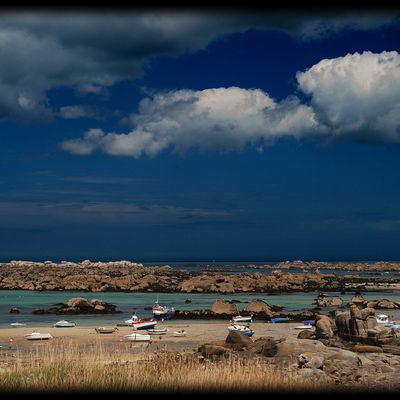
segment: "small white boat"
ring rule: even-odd
[[[231,322],[236,323],[252,323],[252,316],[243,316],[239,315],[232,318]]]
[[[313,326],[309,325],[298,325],[300,326],[295,326],[294,329],[303,330],[307,329],[309,330],[313,329]]]
[[[390,323],[389,318],[388,316],[384,314],[381,314],[376,317],[376,320],[379,325],[380,324],[388,324]]]
[[[149,334],[145,335],[147,334],[132,333],[132,334],[125,335],[125,337],[127,340],[139,342],[151,341],[151,338]]]
[[[13,322],[15,323],[11,323],[10,326],[15,327],[23,327],[27,325],[25,323]]]
[[[167,333],[168,329],[167,328],[164,328],[160,329],[147,329],[147,332],[151,335],[163,335]]]
[[[250,327],[242,325],[232,325],[227,328],[227,329],[231,331],[237,331],[241,332],[247,336],[251,336],[255,333]]]
[[[61,320],[56,323],[52,325],[55,327],[74,327],[77,325],[73,322],[70,322],[65,320]]]
[[[186,336],[187,332],[184,330],[178,330],[180,331],[175,331],[173,335],[175,337],[182,337]]]
[[[47,340],[53,338],[53,336],[49,333],[45,333],[33,332],[30,334],[25,335],[25,338],[28,340]]]

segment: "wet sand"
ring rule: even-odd
[[[102,344],[106,347],[133,347],[139,349],[145,349],[149,351],[161,349],[181,351],[189,351],[195,349],[202,344],[212,341],[223,340],[227,337],[229,322],[211,322],[205,321],[187,322],[170,321],[157,324],[157,328],[167,328],[168,332],[164,335],[152,335],[150,343],[131,342],[123,336],[133,332],[132,327],[118,327],[117,331],[111,334],[98,334],[93,327],[78,326],[73,328],[35,327],[0,328],[0,350],[14,350],[29,351],[41,346],[53,343],[72,343],[83,347],[93,344],[97,345]],[[271,336],[278,338],[297,337],[300,330],[294,328],[302,323],[277,323],[255,322],[251,326],[255,333],[252,337],[253,341],[262,336]],[[23,336],[34,331],[42,333],[50,333],[54,339],[37,341],[28,340]],[[185,329],[188,334],[184,337],[173,337],[174,331]],[[146,334],[146,330],[139,330],[135,332]]]

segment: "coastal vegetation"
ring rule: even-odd
[[[106,348],[100,341],[84,348],[69,341],[58,343],[43,343],[31,352],[17,352],[12,356],[2,355],[0,367],[0,392],[51,391],[139,391],[148,392],[169,391],[264,391],[329,390],[330,386],[289,372],[284,368],[272,364],[266,359],[241,359],[232,357],[218,362],[203,359],[194,352],[181,353],[170,351],[149,352],[145,351],[137,352],[127,344],[124,349]]]

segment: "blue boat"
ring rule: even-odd
[[[276,317],[278,318],[273,318],[272,317],[271,322],[275,323],[284,322],[288,322],[289,320],[289,318],[283,317]]]
[[[303,324],[306,325],[315,325],[315,320],[306,320],[308,321],[303,321]]]
[[[231,325],[233,326],[229,326],[227,329],[231,331],[238,331],[242,333],[247,336],[251,337],[255,333],[250,327],[242,325]]]

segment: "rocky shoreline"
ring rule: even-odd
[[[272,336],[260,337],[254,341],[240,332],[231,331],[224,341],[214,341],[205,343],[197,349],[198,356],[211,361],[219,361],[232,358],[237,359],[252,359],[265,360],[276,365],[283,365],[288,373],[295,373],[307,380],[329,384],[339,385],[345,388],[366,388],[374,390],[385,390],[398,389],[400,385],[400,332],[392,327],[379,324],[376,319],[375,310],[363,301],[360,295],[355,295],[349,304],[350,311],[339,311],[333,319],[325,315],[317,315],[315,321],[315,327],[300,332],[296,338],[276,338]]]
[[[60,263],[50,262],[14,261],[0,264],[0,290],[67,291],[98,292],[117,291],[130,292],[149,292],[218,293],[222,294],[241,293],[265,293],[272,294],[296,292],[323,291],[338,291],[343,293],[347,290],[372,290],[378,287],[386,288],[400,283],[400,278],[360,276],[353,274],[322,274],[318,270],[313,272],[292,273],[275,269],[268,274],[254,273],[245,272],[240,274],[224,274],[216,272],[196,272],[174,269],[169,266],[146,267],[139,263],[128,261],[102,262],[93,262],[88,259],[79,263],[64,261]]]

